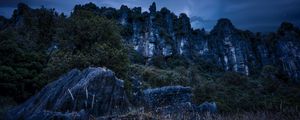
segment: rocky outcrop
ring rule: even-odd
[[[193,103],[191,97],[192,99],[192,91],[190,87],[176,86],[167,86],[159,88],[149,89],[144,90],[144,97],[145,105],[146,109],[152,110],[155,114],[159,114],[164,116],[167,115],[174,113],[193,113],[209,112],[213,113],[217,112],[217,107],[215,102],[205,102],[202,104],[198,106],[194,104]]]
[[[193,30],[191,27],[189,18],[184,14],[180,14],[178,17],[165,8],[163,8],[159,11],[155,11],[155,4],[152,4],[149,9],[150,13],[145,12],[143,13],[135,13],[136,15],[141,14],[147,18],[144,22],[136,18],[133,23],[129,21],[127,24],[134,26],[133,33],[134,38],[126,37],[128,42],[134,46],[134,48],[144,56],[148,58],[148,63],[151,63],[151,58],[159,56],[167,57],[172,56],[183,56],[191,61],[195,58],[199,58],[211,61],[221,67],[226,71],[233,71],[248,75],[255,74],[257,70],[267,65],[272,65],[280,69],[282,76],[286,75],[294,81],[299,83],[299,76],[300,62],[298,53],[300,45],[300,34],[299,29],[289,23],[283,23],[276,34],[273,33],[265,35],[256,35],[249,31],[243,31],[236,28],[229,19],[225,19],[223,18],[219,20],[214,28],[208,33],[204,30]]]
[[[195,30],[191,28],[189,17],[185,14],[181,14],[177,16],[166,8],[163,8],[158,12],[154,2],[149,9],[150,12],[141,12],[141,8],[136,8],[130,9],[124,6],[122,6],[120,10],[114,10],[122,14],[117,18],[124,27],[129,28],[130,34],[123,35],[123,38],[138,52],[147,59],[146,64],[152,65],[152,59],[156,57],[163,57],[167,58],[171,56],[182,56],[191,62],[199,58],[205,60],[211,61],[221,67],[226,71],[233,71],[248,75],[254,74],[264,66],[269,65],[275,66],[281,69],[282,73],[286,74],[292,79],[299,82],[299,62],[297,53],[299,46],[299,29],[291,25],[285,24],[285,27],[280,27],[280,31],[274,34],[260,35],[256,35],[249,31],[243,31],[236,28],[229,19],[220,18],[214,28],[209,32],[197,29]],[[104,12],[98,12],[101,14]]]
[[[131,104],[127,98],[125,93],[123,80],[118,79],[112,71],[105,68],[94,68],[90,67],[82,71],[75,69],[72,70],[68,73],[62,76],[57,80],[44,87],[39,93],[32,97],[24,103],[9,110],[6,116],[6,120],[17,120],[21,119],[28,120],[44,120],[61,119],[65,120],[78,119],[102,119],[125,118],[134,118],[138,117],[151,118],[157,115],[165,116],[176,113],[193,113],[210,112],[215,113],[217,110],[215,102],[210,103],[206,102],[199,106],[192,103],[192,91],[190,87],[176,86],[167,86],[158,88],[142,90],[137,88],[135,91],[140,91],[139,96],[131,95],[141,102],[137,104]],[[135,114],[132,108],[138,108],[143,110]],[[154,114],[154,116],[145,116],[144,110],[148,113]],[[134,90],[132,94],[136,94]],[[140,85],[137,83],[132,83],[135,84]]]
[[[275,55],[274,55],[277,61],[276,61],[279,66],[280,64],[279,68],[283,71],[295,81],[298,83],[300,83],[300,30],[289,23],[283,23],[279,29],[278,32],[279,35],[277,40],[275,44]]]
[[[299,61],[300,33],[298,28],[288,23],[284,23],[276,33],[263,34],[263,35],[253,33],[249,31],[238,30],[231,22],[230,20],[223,18],[219,20],[214,28],[209,32],[204,30],[194,29],[191,26],[189,17],[185,14],[176,15],[166,8],[162,8],[158,10],[155,3],[151,5],[148,12],[142,12],[142,7],[136,7],[131,9],[124,5],[122,5],[120,9],[108,8],[104,7],[98,8],[93,2],[85,5],[76,5],[72,14],[76,14],[77,11],[81,9],[91,11],[97,15],[106,17],[112,19],[118,20],[125,30],[125,31],[122,35],[125,42],[127,43],[145,59],[142,63],[146,63],[146,65],[153,65],[155,58],[167,58],[175,56],[179,56],[184,58],[189,62],[196,62],[195,60],[201,59],[209,61],[217,65],[227,71],[233,71],[248,75],[254,74],[264,66],[271,65],[279,68],[282,74],[286,76],[294,81],[299,83],[300,80],[299,75]],[[24,4],[19,4],[18,8],[11,19],[9,20],[12,26],[19,27],[23,26],[26,16],[35,16],[45,9],[32,9]],[[37,20],[42,18],[40,17],[34,17]],[[0,21],[8,21],[6,20],[0,20]]]
[[[49,84],[44,88],[37,94],[28,100],[24,103],[14,108],[7,113],[6,119],[11,120],[21,119],[30,120],[36,120],[65,119],[88,119],[92,117],[104,116],[108,116],[121,114],[129,111],[131,107],[124,90],[124,85],[123,80],[117,79],[113,72],[104,68],[88,68],[82,71],[75,69],[64,75],[57,80]]]
[[[209,112],[213,113],[217,112],[217,106],[215,102],[205,102],[203,103],[197,107],[198,110],[197,111],[205,112]]]
[[[156,108],[164,106],[189,102],[191,102],[191,98],[192,94],[191,89],[190,87],[174,86],[167,86],[165,87],[160,88],[148,89],[144,90],[144,96],[145,102],[147,107],[152,108]]]
[[[250,38],[248,38],[243,35],[244,33],[236,29],[228,19],[220,19],[217,24],[210,33],[209,40],[208,45],[209,43],[209,53],[212,54],[212,58],[218,65],[223,67],[225,69],[223,70],[239,72],[248,75],[250,74],[250,71],[249,71],[252,61],[256,59],[251,45]]]

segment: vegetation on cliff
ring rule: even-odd
[[[201,103],[205,101],[215,101],[219,108],[220,112],[232,112],[264,110],[277,111],[282,111],[291,108],[297,111],[300,104],[300,90],[299,85],[292,83],[275,65],[268,65],[255,69],[255,74],[248,76],[234,72],[225,72],[225,70],[211,61],[192,56],[193,61],[182,56],[174,55],[166,57],[158,55],[151,58],[151,64],[148,64],[148,58],[135,51],[132,45],[128,44],[127,38],[133,35],[133,24],[121,25],[116,21],[120,18],[120,12],[128,10],[127,6],[122,6],[120,11],[113,8],[99,8],[94,4],[90,3],[85,5],[76,5],[73,13],[68,17],[63,14],[58,14],[52,9],[41,8],[37,9],[32,9],[24,4],[19,4],[11,19],[0,19],[0,91],[3,91],[0,97],[1,107],[4,108],[6,103],[13,104],[14,101],[20,103],[32,96],[50,81],[55,79],[62,74],[74,68],[82,69],[91,66],[107,67],[115,72],[119,78],[125,80],[125,87],[130,96],[133,85],[131,83],[133,77],[139,79],[142,83],[142,88],[158,87],[170,85],[176,85],[191,86],[193,90],[193,100],[197,103]],[[166,27],[168,25],[163,19],[167,14],[171,14],[170,18],[177,17],[164,7],[159,13],[155,14],[155,21],[161,29],[159,33],[172,44],[170,32]],[[186,25],[189,18],[184,14],[169,25],[178,24],[178,26],[173,26],[176,31],[176,36],[183,36],[189,34],[190,25]],[[277,33],[269,34],[266,42],[271,44],[272,49],[275,45],[276,41],[275,37],[284,36],[286,30],[291,30],[293,26],[285,22]],[[133,8],[128,17],[129,22],[139,22],[134,20],[144,21],[150,17],[142,13],[140,8]],[[195,30],[193,34],[196,36],[201,33],[205,35],[205,31]],[[150,30],[145,25],[141,25],[141,29],[145,32]],[[260,43],[260,35],[257,35],[253,40]],[[248,35],[244,32],[240,32],[244,37]],[[152,7],[152,11],[157,9]],[[173,42],[172,46],[177,46]]]

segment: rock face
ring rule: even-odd
[[[131,116],[131,108],[136,107],[146,108],[146,111],[155,114],[165,116],[175,113],[187,113],[216,112],[217,110],[215,102],[210,103],[206,102],[199,106],[193,104],[191,99],[192,95],[192,91],[190,87],[176,86],[167,86],[159,88],[149,89],[145,90],[137,96],[132,95],[143,102],[139,104],[131,104],[127,98],[125,93],[123,81],[115,77],[114,72],[107,69],[97,67],[99,68],[88,68],[82,71],[75,69],[72,70],[68,73],[62,76],[57,80],[44,87],[39,93],[32,97],[24,103],[9,110],[6,116],[6,120],[44,120],[61,119],[65,120],[82,119],[82,120],[89,119],[107,119],[127,117],[134,118],[139,117],[135,115]]]
[[[277,64],[281,65],[281,70],[285,72],[294,80],[299,83],[300,83],[300,37],[300,30],[289,23],[283,23],[280,28],[278,32],[279,33],[279,37],[275,45],[275,56]]]
[[[9,120],[22,119],[28,120],[67,119],[87,119],[93,116],[94,117],[102,116],[119,114],[123,113],[128,112],[131,106],[128,100],[124,90],[123,81],[115,77],[114,72],[103,68],[88,68],[82,71],[75,69],[64,75],[57,80],[49,84],[44,88],[39,93],[28,100],[24,103],[16,107],[9,111],[6,118]]]
[[[146,105],[147,106],[150,108],[155,108],[170,105],[178,104],[182,103],[191,102],[191,98],[192,94],[191,89],[190,87],[174,86],[167,86],[165,87],[152,89],[148,89],[144,90],[144,97]]]
[[[280,69],[281,73],[285,74],[296,82],[300,82],[299,75],[299,58],[300,36],[299,29],[288,23],[284,23],[279,29],[277,33],[272,33],[264,35],[256,35],[249,31],[243,31],[234,27],[230,20],[226,19],[220,19],[214,28],[209,32],[197,29],[195,31],[191,26],[189,18],[186,14],[181,14],[177,16],[166,8],[163,8],[158,11],[154,2],[150,7],[148,12],[142,12],[140,7],[130,9],[126,6],[123,5],[120,9],[104,8],[93,8],[93,11],[99,15],[119,20],[121,24],[127,31],[123,36],[124,40],[134,48],[139,53],[146,58],[146,64],[152,64],[153,58],[160,57],[166,58],[174,56],[181,56],[185,58],[190,62],[199,58],[205,60],[211,61],[227,71],[233,71],[248,75],[254,74],[257,70],[262,68],[267,65],[272,65]],[[87,4],[82,6],[77,6],[76,9],[86,9]]]
[[[217,107],[215,102],[205,102],[199,106],[196,105],[192,103],[192,91],[190,87],[176,86],[166,86],[161,88],[147,89],[143,91],[144,95],[145,107],[150,110],[155,112],[157,114],[161,114],[166,115],[174,113],[190,113],[195,112],[193,113],[206,112],[210,112],[214,113],[217,112]]]
[[[250,32],[237,29],[228,19],[220,19],[212,30],[208,32],[204,30],[194,29],[191,26],[189,17],[185,14],[176,15],[166,8],[157,9],[154,2],[149,8],[149,12],[142,12],[142,7],[136,7],[131,9],[124,5],[122,5],[120,9],[108,8],[104,7],[98,8],[93,2],[85,5],[76,5],[74,9],[74,14],[81,9],[91,11],[97,15],[106,17],[110,19],[118,20],[125,30],[125,31],[122,35],[125,42],[129,44],[136,51],[146,59],[142,62],[148,65],[154,64],[155,58],[166,58],[179,56],[184,58],[189,62],[194,62],[200,58],[204,60],[211,61],[227,71],[233,71],[248,75],[254,74],[265,66],[270,65],[274,66],[280,69],[281,76],[286,76],[296,82],[300,83],[299,71],[300,67],[299,53],[300,43],[300,29],[288,23],[283,23],[276,33],[272,33],[261,35]],[[19,4],[14,16],[9,20],[0,17],[0,27],[7,26],[6,22],[11,21],[9,23],[16,27],[22,26],[24,21],[22,15],[33,14],[32,16],[37,13],[38,10],[32,9],[23,4]]]
[[[234,27],[230,21],[231,20],[225,19],[220,19],[217,24],[213,29],[211,32],[209,43],[208,43],[210,46],[209,50],[211,55],[212,53],[213,60],[215,60],[217,64],[221,66],[226,70],[239,72],[244,74],[249,75],[249,66],[251,66],[251,60],[255,60],[251,46],[250,40],[242,35],[242,33]]]

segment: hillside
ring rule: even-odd
[[[147,90],[162,93],[162,99],[174,90],[183,91],[174,95],[191,96],[190,100],[183,100],[184,97],[170,97],[164,106],[159,106],[163,113],[170,110],[177,110],[171,103],[175,103],[171,99],[180,100],[180,105],[175,104],[175,107],[187,105],[182,103],[192,103],[192,107],[186,108],[202,112],[202,105],[209,102],[217,105],[217,113],[226,117],[232,114],[250,114],[262,111],[263,114],[271,114],[279,113],[284,115],[274,116],[280,118],[286,115],[293,118],[300,117],[298,107],[300,103],[300,29],[292,24],[284,21],[274,33],[258,33],[240,30],[234,26],[230,19],[221,18],[211,31],[192,29],[189,17],[183,13],[177,16],[165,7],[158,11],[155,2],[151,5],[148,12],[143,12],[139,6],[131,9],[124,5],[119,9],[103,7],[99,7],[92,3],[81,5],[76,5],[70,16],[59,14],[53,9],[41,8],[34,9],[23,3],[19,3],[11,18],[0,17],[0,90],[5,92],[1,93],[1,115],[5,114],[7,110],[28,100],[22,107],[32,110],[41,109],[64,112],[62,116],[69,117],[68,109],[72,109],[80,116],[86,112],[78,112],[82,109],[87,110],[88,106],[83,107],[85,103],[82,97],[78,97],[79,106],[68,105],[72,97],[67,93],[63,95],[59,91],[77,91],[79,96],[85,96],[78,88],[84,88],[76,77],[69,76],[70,78],[63,80],[60,76],[66,73],[72,73],[86,83],[90,90],[108,90],[112,86],[117,86],[117,90],[111,89],[112,93],[116,92],[117,96],[104,98],[100,95],[96,96],[103,104],[108,102],[114,104],[124,103],[120,107],[127,112],[132,108],[138,109],[156,100],[150,100],[152,93],[146,98],[140,97],[147,95]],[[112,118],[111,113],[120,113],[111,106],[97,105],[106,109],[109,113],[98,110],[93,111],[89,114],[98,116],[105,115]],[[88,71],[98,71],[109,69],[115,72],[109,73],[109,78],[86,78],[85,74],[93,76],[93,72]],[[101,86],[100,82],[95,88],[90,81],[107,80],[119,81],[115,84],[109,82],[108,86]],[[38,118],[34,112],[28,113],[18,113]],[[50,99],[42,94],[44,93],[54,98],[50,100],[50,104],[43,100]],[[55,87],[55,95],[48,91],[51,85]],[[58,81],[65,81],[59,84],[54,84]],[[65,100],[62,104],[56,100]],[[119,78],[125,81],[120,83]],[[89,68],[91,67],[103,67],[101,68]],[[69,84],[67,80],[73,80]],[[162,103],[157,97],[158,103]],[[36,106],[36,102],[41,103]],[[118,99],[122,97],[127,99]],[[110,101],[106,99],[115,99]]]

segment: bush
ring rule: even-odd
[[[276,76],[278,73],[279,72],[277,68],[273,66],[269,65],[267,65],[263,67],[260,76],[261,74],[261,77],[265,79],[276,80],[277,79]]]
[[[84,68],[90,66],[98,66],[102,67],[104,66],[116,72],[117,76],[123,78],[127,78],[127,70],[129,63],[129,59],[127,54],[127,50],[121,41],[120,30],[115,21],[109,20],[105,18],[99,17],[90,13],[88,17],[78,16],[81,11],[77,10],[78,13],[73,15],[70,19],[70,23],[67,28],[68,33],[66,33],[69,39],[67,43],[73,44],[75,48],[69,48],[69,44],[66,46],[62,46],[62,48],[68,48],[56,53],[55,52],[50,62],[49,66],[55,69],[49,71],[58,71],[54,68],[62,69],[59,67],[55,67],[55,65],[61,66],[65,66],[63,70],[57,70],[62,71],[69,70],[75,68]],[[64,43],[66,41],[61,41]]]
[[[200,104],[205,101],[216,101],[220,112],[230,112],[245,111],[268,110],[280,110],[284,108],[292,107],[299,104],[299,102],[296,102],[300,96],[293,93],[298,93],[300,90],[296,85],[282,83],[278,85],[278,82],[271,80],[270,81],[258,78],[249,77],[243,76],[238,73],[226,72],[222,76],[215,78],[216,77],[205,79],[207,77],[203,77],[204,79],[200,79],[200,81],[193,83],[198,83],[193,88],[194,97],[193,98],[195,102]]]
[[[36,9],[27,13],[23,16],[27,19],[23,22],[29,22],[12,29],[10,28],[0,31],[0,56],[5,56],[0,61],[0,91],[9,91],[0,95],[6,96],[14,96],[14,100],[18,102],[22,102],[26,99],[34,94],[38,91],[45,85],[51,81],[56,79],[69,70],[75,68],[84,68],[90,66],[104,66],[116,72],[117,76],[123,79],[127,79],[127,75],[129,62],[127,51],[121,40],[120,29],[115,21],[97,16],[89,11],[79,9],[73,14],[68,19],[63,16],[59,16],[52,10],[43,9]],[[56,50],[51,50],[54,43]],[[14,17],[17,17],[19,13],[15,13]]]
[[[184,66],[186,69],[189,65],[189,64],[185,58],[181,56],[173,55],[175,56],[168,57],[166,60],[167,66],[170,68],[174,68],[180,66]]]
[[[246,81],[247,83],[247,77],[235,72],[226,72],[220,79],[219,77],[220,81],[222,81],[228,84],[233,85],[239,86],[243,86]]]
[[[200,58],[194,58],[195,63],[194,64],[193,66],[196,66],[199,71],[205,73],[211,73],[211,74],[223,72],[225,71],[219,66],[218,66],[212,62],[207,60],[204,60]]]
[[[130,70],[130,76],[139,76],[143,79],[142,80],[144,87],[159,87],[171,85],[188,85],[188,78],[184,75],[182,75],[176,71],[159,69],[159,68],[143,66],[141,65],[131,65]]]
[[[166,68],[167,67],[166,62],[164,56],[155,56],[151,58],[153,65],[159,68]]]
[[[0,90],[3,91],[8,91],[1,94],[4,96],[12,96],[18,102],[22,101],[35,93],[37,89],[40,89],[44,84],[39,78],[38,74],[42,74],[43,65],[46,60],[46,56],[41,53],[40,51],[36,52],[34,51],[30,51],[25,48],[23,48],[22,43],[17,42],[17,36],[18,36],[17,32],[11,29],[0,31],[0,56],[5,56],[0,61]]]
[[[133,49],[133,47],[128,45],[127,48],[128,46],[128,55],[130,60],[132,64],[145,64],[146,60],[146,58],[141,54]]]

